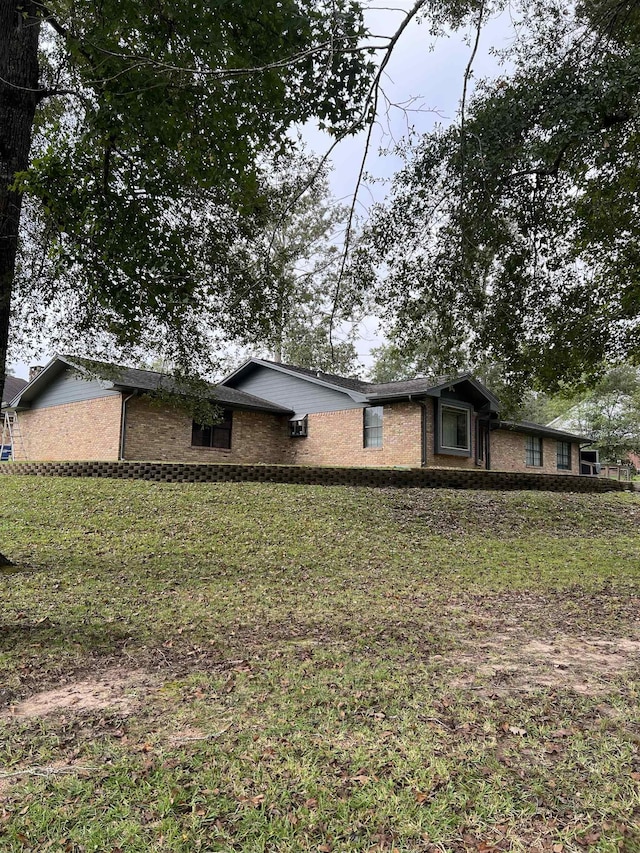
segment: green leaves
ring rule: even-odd
[[[426,135],[409,155],[405,169],[396,176],[390,203],[376,212],[360,262],[364,269],[384,264],[384,278],[377,294],[393,338],[417,352],[426,335],[437,340],[454,361],[462,338],[471,362],[490,359],[504,363],[506,373],[523,383],[534,377],[540,386],[555,388],[562,379],[574,380],[589,372],[598,372],[602,361],[639,356],[638,282],[640,278],[638,212],[640,181],[637,159],[640,119],[637,106],[640,89],[639,16],[636,7],[598,2],[569,13],[562,5],[546,1],[522,11],[528,28],[508,54],[513,73],[479,85],[468,107],[464,123]]]
[[[155,348],[169,341],[173,358],[183,364],[226,307],[232,315],[230,333],[239,317],[230,306],[253,282],[247,258],[238,248],[246,234],[259,232],[262,199],[257,176],[268,158],[294,146],[287,136],[289,127],[316,117],[341,133],[357,124],[370,73],[369,58],[357,47],[364,33],[360,6],[350,1],[294,0],[202,3],[144,2],[67,3],[53,2],[43,32],[44,78],[52,90],[66,92],[41,105],[29,172],[20,179],[27,206],[18,304],[30,318],[50,307],[64,310],[75,335],[94,336],[105,330],[125,347],[144,342]],[[28,275],[30,263],[40,268],[37,276]],[[253,287],[257,303],[261,288]]]

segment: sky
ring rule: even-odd
[[[400,159],[392,154],[382,154],[379,150],[391,148],[406,135],[410,126],[419,133],[429,132],[438,123],[445,125],[456,118],[463,87],[464,72],[471,55],[470,33],[455,33],[434,43],[426,25],[413,21],[405,30],[395,48],[384,77],[383,90],[388,99],[395,104],[408,106],[409,110],[393,107],[383,110],[375,127],[365,170],[377,181],[361,186],[355,211],[363,220],[372,201],[382,201],[388,188],[388,181],[401,165]],[[365,134],[361,134],[341,141],[331,155],[330,187],[336,199],[347,204],[351,203],[365,147]],[[484,25],[473,67],[474,80],[495,76],[500,70],[491,48],[505,48],[513,31],[505,14]],[[400,0],[394,9],[375,8],[368,12],[366,20],[370,33],[392,35],[413,3]],[[360,362],[367,368],[373,363],[369,350],[383,341],[376,318],[368,317],[358,327],[357,348]],[[329,149],[332,139],[309,123],[300,131],[309,150],[321,156]],[[27,379],[30,363],[45,364],[54,353],[36,356],[29,362],[12,361],[12,374]]]
[[[472,54],[471,31],[450,34],[435,43],[426,24],[414,21],[407,28],[395,48],[383,79],[383,91],[389,101],[400,106],[381,109],[366,162],[366,171],[374,179],[360,188],[356,210],[359,217],[364,219],[372,202],[383,200],[388,190],[389,181],[403,163],[390,149],[411,130],[420,133],[430,132],[439,124],[445,126],[456,119],[462,94],[465,70]],[[346,204],[351,204],[365,148],[366,133],[341,141],[332,154],[330,184],[334,197]],[[506,48],[513,35],[512,23],[506,13],[484,24],[474,62],[469,92],[478,79],[496,76],[501,70],[493,50]],[[384,342],[376,317],[367,317],[358,327],[357,349],[360,362],[368,369],[373,365],[370,349]],[[382,9],[369,13],[367,21],[370,33],[394,33],[412,3],[400,3],[395,11]],[[322,156],[331,146],[331,138],[309,125],[304,130],[304,138],[310,149]]]

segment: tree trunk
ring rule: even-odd
[[[34,116],[39,97],[38,44],[40,25],[36,4],[28,0],[0,0],[0,401],[3,395],[6,366],[12,292],[15,273],[22,195],[13,186],[16,174],[27,169]],[[7,564],[7,560],[0,555],[0,564]]]

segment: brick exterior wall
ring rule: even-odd
[[[379,448],[363,448],[363,409],[353,409],[308,415],[308,436],[290,439],[294,452],[291,461],[297,464],[378,467],[400,466],[419,467],[421,463],[421,406],[415,403],[386,404],[383,409],[383,446]]]
[[[157,406],[143,397],[133,397],[126,403],[125,459],[211,463],[285,463],[291,461],[291,440],[288,433],[288,421],[286,417],[269,413],[235,410],[232,418],[231,450],[191,446],[192,432],[192,417],[177,409]]]
[[[490,437],[491,447],[491,469],[498,471],[521,471],[535,473],[554,474],[566,476],[580,474],[579,461],[579,443],[572,443],[571,452],[571,470],[558,470],[557,465],[557,440],[546,436],[542,440],[542,466],[526,466],[526,437],[524,433],[503,429],[491,431]]]
[[[189,463],[225,463],[273,465],[342,466],[377,468],[402,467],[419,468],[422,460],[422,405],[413,401],[384,405],[383,446],[379,448],[363,448],[363,409],[353,409],[308,415],[308,437],[290,438],[288,417],[262,412],[234,410],[230,450],[191,446],[192,419],[177,409],[156,406],[143,397],[131,397],[127,403],[125,458],[129,460]],[[18,428],[15,432],[14,451],[16,460],[118,460],[120,451],[121,396],[117,395],[18,413]],[[543,438],[543,467],[526,467],[524,433],[506,430],[491,431],[491,470],[565,476],[579,475],[579,448],[577,442],[572,445],[572,471],[558,471],[556,454],[557,442],[551,438]],[[426,400],[426,468],[477,471],[475,460],[476,424],[474,415],[471,419],[472,456],[438,455],[434,453],[434,399]]]
[[[471,456],[464,455],[435,454],[435,421],[436,401],[429,397],[426,401],[426,430],[427,434],[426,443],[426,467],[433,467],[471,469],[476,469],[475,457],[476,447],[476,417],[474,413],[471,414]]]
[[[368,487],[425,488],[454,488],[488,490],[534,490],[572,492],[602,492],[632,490],[634,484],[593,477],[548,475],[517,472],[501,472],[478,470],[355,468],[260,465],[208,464],[177,464],[157,462],[97,462],[84,462],[4,463],[0,465],[0,476],[23,475],[140,479],[158,482],[258,482],[308,484],[328,486],[341,485]]]
[[[121,405],[121,395],[112,395],[80,402],[18,412],[17,425],[14,429],[14,457],[17,462],[22,459],[33,460],[117,460],[119,456]]]

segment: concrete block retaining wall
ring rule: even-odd
[[[263,482],[337,486],[398,487],[482,489],[501,490],[536,490],[564,492],[598,492],[621,491],[631,489],[631,484],[610,480],[583,476],[454,469],[352,468],[309,466],[171,463],[156,462],[10,462],[0,464],[0,475],[22,475],[138,479],[161,482]]]

